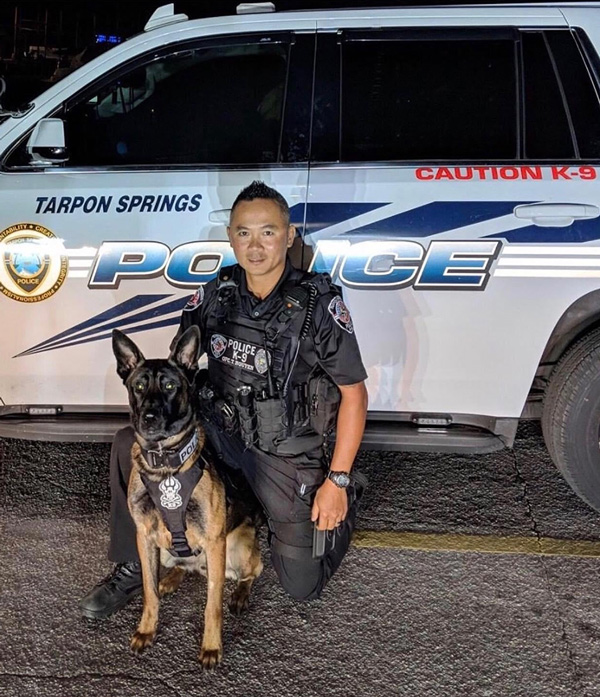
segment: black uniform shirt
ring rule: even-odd
[[[292,385],[304,382],[316,365],[320,366],[336,384],[341,386],[359,383],[368,377],[361,358],[351,317],[339,293],[333,289],[329,292],[318,296],[313,315],[312,327],[306,339],[301,342],[298,359],[291,378]],[[263,300],[258,299],[248,289],[244,271],[238,266],[234,266],[234,276],[240,280],[237,291],[239,301],[239,310],[248,319],[266,320],[282,309],[281,287],[288,282],[305,278],[306,274],[293,268],[288,258],[282,277],[272,292]],[[195,323],[199,327],[203,338],[203,350],[206,351],[206,325],[208,314],[215,306],[216,292],[216,281],[211,281],[201,288],[191,297],[182,314],[179,334]]]

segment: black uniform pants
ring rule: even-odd
[[[245,449],[242,441],[235,437],[225,436],[210,424],[205,429],[215,451],[228,466],[241,470],[265,511],[270,529],[269,541],[273,565],[283,587],[292,597],[301,600],[310,600],[318,597],[328,581],[339,566],[349,546],[354,527],[357,501],[350,508],[347,518],[336,531],[334,548],[329,542],[324,557],[312,559],[313,524],[310,519],[314,494],[324,480],[324,467],[318,453],[309,453],[291,458],[276,457],[254,448]],[[133,429],[129,427],[117,432],[112,446],[110,464],[111,503],[109,559],[116,563],[138,560],[135,527],[127,507],[127,488],[131,466],[131,447],[134,441]]]

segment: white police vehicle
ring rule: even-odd
[[[600,509],[600,3],[441,7],[262,14],[255,5],[235,17],[190,21],[167,6],[156,11],[143,32],[80,68],[18,112],[0,114],[0,309],[2,317],[0,376],[0,434],[34,439],[107,439],[126,410],[125,393],[116,375],[109,340],[114,326],[134,335],[147,355],[164,355],[189,293],[234,260],[224,230],[232,200],[249,181],[261,178],[285,195],[301,237],[297,256],[307,268],[329,272],[344,289],[368,371],[370,408],[365,447],[485,453],[512,444],[519,418],[541,418],[548,448],[556,463],[580,496]]]

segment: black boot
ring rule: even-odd
[[[111,573],[99,583],[85,596],[78,602],[82,615],[87,618],[96,619],[108,617],[122,608],[142,591],[142,578],[140,562],[128,562],[115,565]]]

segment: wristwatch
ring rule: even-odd
[[[349,474],[347,472],[339,471],[331,471],[331,469],[328,473],[327,478],[331,480],[337,487],[342,488],[347,488],[351,482]]]

